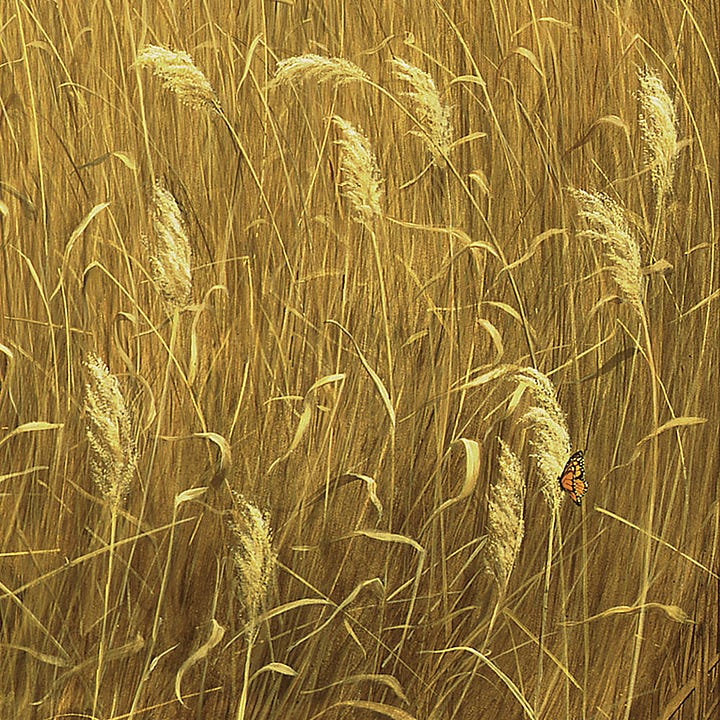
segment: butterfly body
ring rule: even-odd
[[[572,454],[568,460],[559,478],[559,482],[561,489],[567,492],[576,505],[580,505],[582,497],[585,495],[588,489],[588,484],[585,479],[584,464],[584,454],[582,450]]]

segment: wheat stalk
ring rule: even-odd
[[[425,132],[415,130],[411,132],[421,137],[432,154],[434,163],[440,167],[445,167],[446,158],[451,146],[453,133],[450,118],[451,108],[442,102],[433,78],[426,72],[401,59],[397,58],[390,61],[394,68],[396,76],[400,79],[408,82],[412,89],[405,94],[414,102],[419,121],[424,128]]]
[[[262,611],[273,576],[275,564],[275,555],[272,545],[272,534],[267,513],[263,513],[241,495],[235,495],[234,517],[230,524],[234,542],[231,554],[235,570],[235,588],[244,612],[247,632],[251,635],[257,632],[257,621]]]
[[[486,568],[494,577],[498,587],[498,596],[488,626],[484,647],[490,638],[500,606],[505,596],[509,579],[516,561],[524,533],[524,512],[525,482],[523,470],[520,460],[502,439],[498,438],[501,448],[498,460],[499,477],[496,483],[490,488],[486,526],[488,539],[485,556]]]

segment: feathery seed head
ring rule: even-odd
[[[535,404],[523,415],[523,421],[532,428],[534,436],[531,442],[535,450],[535,459],[541,478],[541,489],[548,505],[554,510],[562,498],[558,480],[571,449],[571,443],[565,415],[557,399],[554,386],[548,377],[534,368],[528,367],[518,372],[515,377],[518,382],[523,384],[531,391]]]
[[[181,51],[174,51],[160,46],[146,45],[139,53],[134,64],[140,67],[149,67],[154,74],[160,78],[164,87],[177,95],[182,102],[194,109],[213,110],[220,113],[220,107],[215,92],[204,74],[196,66],[188,53]]]
[[[248,634],[254,634],[257,630],[256,623],[262,611],[273,576],[276,559],[272,546],[272,534],[267,513],[263,513],[239,494],[234,493],[235,506],[233,510],[233,519],[230,524],[234,539],[234,545],[231,554],[235,570],[236,591],[244,610]]]
[[[416,131],[412,133],[421,137],[425,142],[433,156],[435,164],[443,168],[445,164],[445,157],[449,151],[453,135],[450,119],[451,108],[443,104],[433,79],[429,74],[401,59],[397,58],[390,61],[394,67],[396,76],[408,82],[413,89],[405,94],[414,102],[418,115],[418,119],[426,128],[426,133]]]
[[[192,282],[190,263],[192,253],[182,214],[173,195],[156,180],[153,186],[150,214],[154,237],[147,244],[151,254],[150,265],[154,280],[164,300],[172,307],[181,308],[188,304],[191,292]]]
[[[342,147],[341,169],[344,175],[343,187],[345,196],[349,199],[355,212],[355,219],[359,222],[370,223],[381,216],[382,181],[375,156],[367,138],[349,122],[335,115],[333,121],[341,131],[343,137],[335,142]]]
[[[677,129],[677,118],[673,101],[665,89],[661,80],[656,73],[646,68],[638,70],[640,89],[638,95],[641,108],[639,120],[646,146],[646,151],[650,166],[653,185],[661,204],[671,189],[674,175],[675,163],[678,152]]]
[[[118,380],[99,357],[90,352],[85,361],[87,378],[84,407],[87,418],[86,432],[91,450],[91,476],[114,511],[118,510],[127,495],[137,463],[137,450],[131,414],[123,397]]]
[[[336,85],[340,85],[355,81],[369,81],[369,77],[363,70],[353,63],[345,59],[336,57],[330,58],[309,53],[299,56],[290,57],[278,62],[272,86],[287,84],[306,79],[312,79],[319,83],[331,81]]]
[[[570,192],[580,205],[579,215],[587,221],[589,227],[580,235],[601,242],[611,264],[610,269],[613,277],[619,286],[625,298],[641,317],[644,313],[643,302],[643,279],[639,246],[631,231],[624,210],[604,193],[593,193],[571,188]]]
[[[525,485],[523,469],[520,461],[503,440],[498,438],[501,448],[498,464],[500,475],[495,485],[491,487],[488,502],[487,535],[488,539],[486,562],[488,569],[494,576],[501,593],[505,590],[517,557],[524,534],[524,507]]]

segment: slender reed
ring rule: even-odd
[[[652,400],[652,460],[650,464],[650,491],[645,504],[647,515],[641,587],[638,601],[639,609],[624,718],[629,720],[640,658],[646,614],[646,602],[652,571],[652,542],[656,500],[658,487],[659,450],[658,437],[655,431],[659,426],[659,404],[660,382],[651,338],[649,321],[645,306],[645,291],[643,280],[639,245],[631,231],[622,208],[602,193],[590,193],[579,190],[571,190],[580,206],[580,215],[588,222],[588,228],[580,234],[601,243],[610,262],[610,270],[624,297],[639,317],[642,337],[635,340],[641,348],[649,369]],[[662,174],[663,182],[667,175]]]
[[[389,314],[389,308],[385,278],[376,229],[383,217],[382,201],[383,193],[383,182],[371,144],[365,135],[351,123],[338,116],[334,116],[333,121],[342,135],[337,141],[342,151],[341,160],[341,168],[343,175],[342,189],[353,210],[353,219],[368,232],[372,245],[381,299],[381,304],[388,369],[388,387],[391,403],[395,403],[394,376],[394,356],[392,347]],[[390,497],[394,498],[395,472],[395,429],[391,426],[391,441]],[[392,523],[392,499],[389,505],[389,518]]]
[[[128,493],[136,469],[138,456],[132,417],[120,388],[119,381],[97,355],[90,353],[85,362],[87,377],[84,406],[87,419],[86,433],[91,451],[91,477],[100,490],[110,510],[111,518],[107,576],[104,595],[102,624],[93,698],[93,716],[97,708],[107,649],[107,622],[112,579],[118,515]]]
[[[535,458],[541,480],[541,491],[551,511],[551,520],[548,532],[548,541],[544,575],[543,601],[541,615],[541,624],[538,641],[538,667],[535,692],[535,708],[539,707],[539,697],[542,686],[544,653],[544,638],[547,619],[553,550],[556,530],[559,526],[559,510],[563,496],[558,480],[571,449],[570,435],[567,426],[565,414],[557,399],[554,386],[548,377],[536,369],[527,367],[516,374],[516,380],[530,390],[535,403],[524,415],[523,420],[533,431],[532,444],[535,450]]]
[[[233,518],[230,525],[234,540],[231,556],[234,565],[236,593],[242,607],[245,624],[246,650],[243,675],[243,682],[236,720],[244,720],[249,686],[252,649],[257,638],[259,630],[259,619],[273,579],[276,557],[272,545],[272,534],[268,514],[264,514],[240,495],[235,494],[235,506],[233,510]]]

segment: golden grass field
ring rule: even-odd
[[[718,718],[719,422],[720,5],[717,0],[315,2],[57,2],[6,0],[0,8],[0,718],[382,718],[705,719]],[[579,507],[560,491],[558,477],[571,449],[584,449],[588,490]],[[312,66],[275,78],[280,61],[308,54],[351,63],[348,80]],[[174,69],[144,58],[150,45],[190,54]],[[587,198],[608,197],[616,220],[599,221]],[[650,76],[670,100],[644,95],[641,80]],[[652,103],[677,117],[657,127]],[[353,147],[345,130],[367,138]]]

